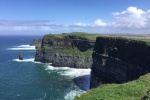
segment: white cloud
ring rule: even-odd
[[[29,33],[35,32],[44,33],[61,33],[66,32],[81,31],[95,33],[146,33],[150,33],[150,10],[145,11],[141,9],[139,9],[135,7],[129,7],[125,10],[120,12],[113,12],[113,15],[112,15],[114,19],[112,19],[113,21],[108,23],[104,22],[101,18],[97,19],[91,23],[82,22],[78,22],[73,24],[59,24],[53,23],[49,21],[45,20],[37,20],[25,21],[7,20],[0,20],[0,34],[6,31],[6,32],[11,31],[20,33],[22,32],[26,33],[31,32]]]
[[[143,14],[145,12],[143,10],[139,9],[138,9],[135,7],[128,7],[126,10],[121,12],[122,13],[117,12],[113,12],[114,15],[127,14],[125,13],[136,14]]]
[[[138,9],[135,7],[128,7],[125,11],[119,12],[117,12],[113,13],[113,14],[115,18],[114,22],[112,22],[112,26],[115,27],[120,28],[135,29],[140,29],[149,28],[150,26],[149,22],[150,20],[150,16],[147,15],[150,15],[150,12],[148,11],[143,11],[142,9]]]
[[[95,26],[106,26],[108,24],[104,22],[100,19],[97,19],[94,23]]]
[[[87,24],[80,22],[78,23],[73,24],[75,25],[80,26],[84,26],[82,27],[87,26]]]
[[[89,24],[81,22],[73,24],[75,25],[83,27],[98,27],[96,26],[102,27],[107,26],[107,23],[104,22],[100,19],[95,20],[93,23],[87,23]]]

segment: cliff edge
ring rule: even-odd
[[[130,81],[137,79],[142,75],[146,74],[146,73],[150,72],[150,47],[149,43],[148,43],[141,41],[134,40],[117,37],[97,37],[93,54],[92,53],[93,62],[91,76],[91,81],[90,88],[96,87],[102,84],[107,83],[122,83]]]
[[[146,74],[150,72],[150,44],[147,42],[136,40],[118,37],[97,37],[94,50],[92,55],[93,63],[91,69],[91,79],[90,86],[91,90],[90,90],[86,93],[83,94],[79,97],[75,96],[74,100],[149,100],[150,98],[150,74]],[[115,84],[117,83],[122,83],[120,84]]]

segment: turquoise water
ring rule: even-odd
[[[35,37],[36,38],[43,38],[40,36],[1,36],[0,39],[0,100],[72,100],[75,95],[79,95],[84,92],[86,92],[83,90],[88,90],[89,82],[89,78],[90,69],[76,69],[65,67],[61,68],[57,67],[53,68],[50,64],[46,64],[38,62],[34,62],[35,48],[34,46],[29,46],[29,45]],[[83,75],[87,75],[89,77],[84,77],[86,78],[85,80],[79,78],[76,84],[74,83],[73,79]],[[20,51],[22,51],[24,60],[19,62],[18,58]],[[81,86],[76,86],[79,85]]]

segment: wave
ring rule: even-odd
[[[21,62],[32,62],[41,64],[41,62],[34,61],[34,58],[26,58],[22,60],[17,59],[13,59],[12,61]]]
[[[35,47],[36,46],[25,45],[21,45],[19,46],[13,46],[12,48],[8,48],[5,50],[36,50]]]
[[[30,58],[21,60],[17,59],[13,59],[12,61],[21,62],[34,62],[34,58]]]
[[[46,64],[46,70],[59,70],[58,73],[64,76],[76,77],[86,75],[90,75],[91,69],[79,69],[75,68],[63,67],[54,67],[50,65]]]
[[[91,69],[81,69],[69,68],[71,69],[67,70],[63,73],[61,73],[61,75],[70,76],[76,77],[85,75],[89,75],[91,71]]]
[[[49,63],[45,64],[46,66],[46,70],[64,70],[69,68],[67,67],[54,67],[50,65],[53,63]]]
[[[69,92],[65,95],[64,99],[67,100],[73,100],[75,96],[79,96],[83,93],[84,93],[86,92],[81,90],[75,91],[77,90],[73,90]]]

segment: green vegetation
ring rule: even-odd
[[[95,38],[102,35],[100,34],[96,34],[92,33],[94,34],[91,33],[91,34],[83,32],[73,32],[67,35],[71,35],[83,37],[87,38],[88,40],[95,41],[97,39]]]
[[[88,91],[89,92],[83,94],[79,97],[76,96],[74,99],[75,100],[150,100],[150,73],[148,74],[147,74],[143,76],[142,76],[138,79],[133,81],[122,84],[106,84],[102,85],[97,88],[92,89]]]
[[[42,48],[43,47],[38,47],[38,49],[36,50],[40,51],[44,50],[45,51],[51,51],[51,50],[61,54],[65,54],[76,55],[82,55],[91,56],[92,55],[92,51],[88,50],[84,52],[82,52],[76,48],[64,47],[66,48],[61,48],[49,46],[45,46]]]
[[[54,50],[54,48],[50,46],[44,46],[43,50],[47,51],[52,50]]]
[[[93,41],[93,40],[95,41],[97,36],[99,36],[99,34],[90,34],[82,32],[72,32],[74,33],[70,33],[56,34],[48,34],[43,37],[43,44],[47,44],[47,46],[40,47],[42,46],[38,45],[37,47],[37,51],[44,51],[42,50],[49,51],[54,51],[61,54],[65,54],[78,55],[85,55],[90,56],[92,55],[92,51],[88,50],[84,52],[82,52],[76,48],[72,48],[72,46],[71,42],[74,40],[89,41]],[[52,45],[49,45],[50,44]]]
[[[92,55],[92,51],[88,50],[84,52],[82,52],[76,48],[65,48],[63,49],[59,49],[55,51],[61,54],[65,54],[78,55],[82,55],[91,56]]]
[[[77,40],[81,39],[82,41],[86,40],[87,41],[95,41],[97,36],[103,37],[116,38],[129,39],[130,42],[130,40],[143,41],[149,43],[150,43],[150,36],[146,36],[134,35],[127,35],[111,34],[90,34],[83,32],[71,32],[73,33],[69,33],[55,34],[49,34],[45,35],[43,39],[43,43],[48,44],[54,42],[52,43],[56,43],[53,45],[57,45],[57,48],[56,46],[52,47],[54,46],[47,46],[41,47],[41,45],[38,45],[37,48],[38,51],[46,50],[46,51],[50,50],[54,50],[60,53],[70,54],[77,55],[75,54],[82,55],[90,55],[93,53],[90,51],[82,52],[77,49],[73,48],[71,48],[71,42],[73,39],[71,41],[70,36],[75,36],[74,39]],[[69,48],[66,46],[70,46]],[[62,47],[61,48],[61,49],[58,48]]]
[[[78,38],[83,38],[93,41],[95,41],[97,36],[102,36],[99,34],[91,34],[83,32],[73,32],[71,33],[56,34],[48,34],[44,36],[44,40],[48,40],[51,36],[52,39],[61,39],[68,38],[68,36],[76,36]]]
[[[112,34],[114,35],[110,34],[106,34],[104,35],[100,35],[103,37],[116,38],[128,39],[130,41],[131,40],[142,41],[148,43],[150,43],[150,36],[142,35],[133,35],[119,34]]]
[[[44,36],[44,40],[52,40],[50,41],[56,40],[60,40],[61,41],[63,39],[67,39],[69,35],[70,36],[77,36],[77,38],[81,37],[87,39],[91,41],[95,41],[97,39],[95,38],[99,36],[106,37],[118,37],[125,38],[131,40],[135,40],[139,41],[150,42],[150,36],[148,35],[137,35],[123,34],[97,34],[93,33],[89,34],[91,33],[79,32],[73,32],[71,33],[54,34],[48,34]]]
[[[37,50],[38,51],[46,51],[55,50],[55,48],[51,46],[46,46],[42,47],[38,47]]]

